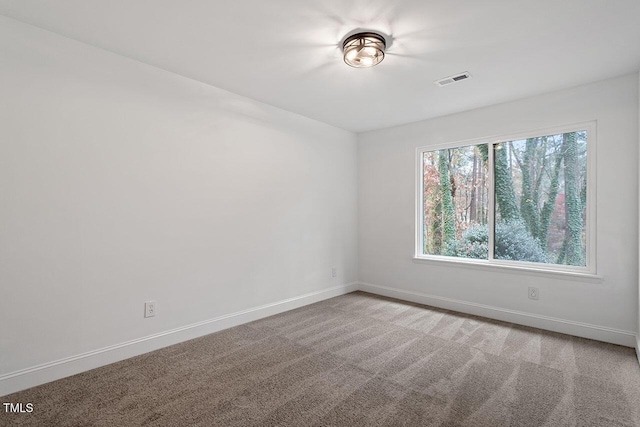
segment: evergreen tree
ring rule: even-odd
[[[495,196],[498,207],[498,211],[502,220],[508,221],[521,219],[514,190],[514,187],[510,171],[508,167],[508,161],[505,144],[497,144],[494,153],[494,176]],[[483,144],[478,146],[482,155],[484,163],[488,162],[488,144]]]
[[[443,244],[443,249],[446,249],[447,247],[455,242],[455,214],[452,196],[451,181],[450,182],[448,163],[448,150],[440,150],[439,155],[439,162],[438,166],[440,175],[440,184],[442,207]]]
[[[475,223],[477,220],[477,184],[477,173],[478,165],[477,152],[474,147],[472,163],[471,187],[470,194],[469,215],[469,219],[471,223]]]
[[[564,260],[566,265],[584,265],[584,260],[582,244],[582,231],[583,227],[582,212],[581,191],[578,180],[579,177],[577,132],[563,134],[562,148],[564,163],[565,199],[565,206],[566,222],[567,226],[563,248],[564,250]]]
[[[559,178],[562,161],[562,157],[559,153],[555,160],[554,168],[552,172],[550,186],[547,201],[544,202],[540,216],[540,223],[537,237],[540,243],[545,247],[547,243],[549,227],[552,215],[555,208],[555,202],[558,194],[559,186]]]
[[[529,138],[526,141],[522,162],[518,162],[522,172],[522,190],[520,204],[520,211],[526,227],[529,232],[532,236],[537,237],[539,233],[539,228],[540,224],[538,210],[538,195],[535,186],[535,168],[532,166],[535,160],[538,143],[537,138]],[[540,241],[542,247],[546,246],[546,242]]]
[[[443,243],[442,226],[442,202],[439,197],[435,204],[434,209],[434,213],[432,216],[432,220],[430,224],[431,232],[431,240],[430,238],[431,248],[430,248],[432,254],[442,254]]]

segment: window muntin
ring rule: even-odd
[[[550,131],[418,149],[419,175],[417,257],[477,262],[553,270],[595,273],[594,245],[595,239],[591,232],[595,223],[595,183],[590,182],[594,167],[593,149],[595,142],[594,124],[584,124],[576,127],[555,129]]]

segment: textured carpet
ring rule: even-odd
[[[1,398],[2,402],[32,402],[35,410],[30,414],[0,414],[0,425],[67,426],[261,426],[265,425],[320,426],[640,426],[640,368],[632,349],[495,321],[356,292],[179,344]]]

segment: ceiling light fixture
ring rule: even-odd
[[[384,37],[376,33],[370,32],[364,32],[352,35],[345,39],[343,46],[344,62],[352,67],[359,68],[372,67],[378,64],[384,59],[386,44]]]

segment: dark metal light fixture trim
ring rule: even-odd
[[[376,33],[370,32],[364,32],[351,35],[344,40],[343,47],[344,62],[348,65],[357,68],[373,67],[381,62],[385,56],[386,42],[384,37]]]

